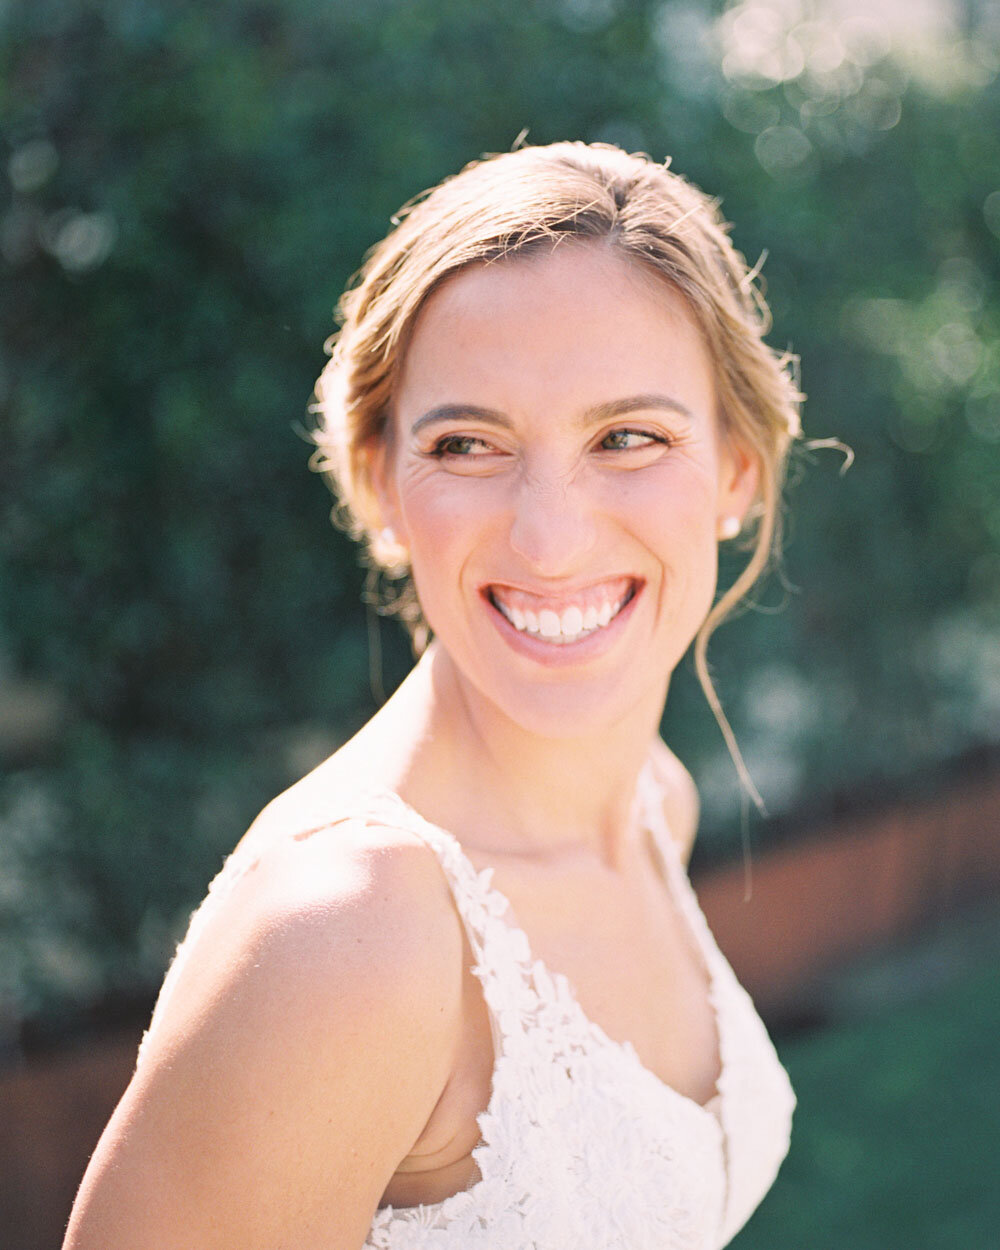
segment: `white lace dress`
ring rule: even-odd
[[[704,958],[718,1033],[721,1069],[716,1096],[704,1107],[668,1086],[642,1064],[633,1046],[616,1042],[584,1014],[567,980],[533,957],[526,935],[508,920],[508,901],[491,885],[492,870],[476,871],[453,836],[423,819],[393,793],[369,794],[351,807],[357,818],[414,833],[437,854],[467,931],[491,1020],[496,1054],[489,1105],[479,1117],[481,1140],[473,1154],[481,1176],[471,1187],[437,1203],[377,1211],[364,1247],[368,1250],[721,1250],[744,1224],[768,1190],[788,1149],[794,1095],[762,1022],[711,935],[663,818],[648,771],[640,788],[647,827],[658,845],[669,888]],[[184,949],[209,907],[239,874],[231,860],[213,883],[166,978],[149,1031],[155,1027],[183,959]]]

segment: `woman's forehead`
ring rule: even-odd
[[[669,315],[691,316],[686,299],[668,279],[606,239],[588,239],[565,235],[543,249],[536,248],[466,265],[444,278],[426,298],[416,320],[422,320],[429,306],[446,304],[456,309],[470,310],[483,301],[495,305],[509,303],[524,305],[545,299],[558,311],[562,296],[585,287],[602,302],[621,304],[622,300],[639,299]]]
[[[476,265],[456,273],[432,293],[418,316],[403,363],[396,396],[405,404],[411,392],[439,394],[438,403],[454,402],[447,389],[458,386],[472,389],[460,398],[471,401],[479,388],[506,390],[515,397],[526,389],[541,396],[582,394],[590,404],[594,387],[605,389],[602,402],[633,393],[670,391],[673,383],[682,383],[696,402],[711,385],[712,371],[699,329],[684,297],[667,283],[607,247],[573,242],[544,253]]]

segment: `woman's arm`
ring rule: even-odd
[[[403,842],[383,847],[337,846],[327,830],[302,843],[290,838],[265,853],[204,927],[135,1076],[96,1149],[71,1216],[64,1250],[312,1250],[362,1247],[375,1209],[396,1167],[419,1137],[448,1079],[460,1030],[462,932],[436,859],[422,846]]]

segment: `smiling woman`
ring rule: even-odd
[[[764,309],[709,200],[664,167],[609,147],[567,143],[522,150],[473,165],[422,199],[372,255],[342,305],[343,328],[318,388],[320,456],[353,527],[379,565],[412,580],[413,617],[434,638],[401,688],[348,745],[267,807],[234,851],[195,917],[165,982],[133,1079],[93,1158],[71,1219],[67,1248],[149,1247],[366,1247],[450,1250],[718,1250],[740,1228],[770,1185],[786,1151],[794,1097],[764,1029],[709,933],[683,870],[697,819],[692,780],[657,734],[672,671],[694,639],[709,697],[704,647],[713,626],[764,568],[773,542],[785,454],[798,429],[795,388],[783,361],[763,343]],[[754,524],[757,544],[737,585],[716,600],[717,547]]]
[[[373,453],[371,473],[380,513],[407,554],[418,600],[441,649],[466,678],[468,713],[479,718],[503,717],[549,739],[602,731],[643,706],[643,723],[658,724],[670,674],[712,604],[718,526],[724,517],[745,513],[759,477],[754,456],[719,432],[713,370],[698,328],[677,291],[653,281],[607,246],[567,239],[555,249],[453,274],[430,294],[412,331],[392,401],[391,427]],[[621,665],[621,647],[646,657],[642,664]]]

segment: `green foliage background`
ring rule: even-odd
[[[809,0],[728,6],[671,0],[366,0],[217,0],[39,0],[7,6],[0,17],[0,137],[7,165],[2,208],[0,418],[0,1037],[13,1043],[26,1016],[56,1024],[88,1001],[156,984],[179,924],[257,808],[356,728],[373,709],[362,573],[348,541],[329,527],[326,490],[307,471],[302,427],[337,295],[401,202],[483,152],[507,149],[525,126],[536,143],[567,137],[612,141],[663,158],[722,200],[739,248],[763,267],[775,318],[772,341],[801,353],[807,434],[849,442],[857,463],[843,478],[835,452],[802,459],[793,477],[784,575],[762,590],[761,607],[719,633],[713,651],[721,688],[756,778],[775,812],[818,811],[853,793],[912,785],[1000,736],[1000,672],[994,639],[1000,605],[1000,20],[996,4],[966,5],[961,26],[907,34],[877,21],[837,18]],[[723,854],[739,835],[736,779],[687,667],[673,689],[664,732],[703,785],[706,844]],[[387,686],[406,670],[406,646],[393,625],[379,627]]]

